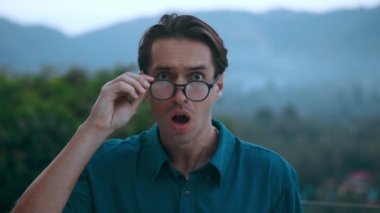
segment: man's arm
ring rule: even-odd
[[[49,165],[32,183],[17,202],[12,212],[61,212],[63,209],[72,191],[74,186],[83,170],[90,159],[95,152],[107,137],[115,130],[126,124],[136,112],[139,105],[144,98],[146,93],[153,78],[146,75],[140,75],[132,73],[124,73],[124,74],[109,82],[103,86],[98,98],[94,105],[88,118],[78,129],[69,142]]]
[[[303,208],[299,191],[299,187],[297,175],[294,169],[289,165],[291,164],[286,163],[286,173],[281,174],[277,174],[277,176],[283,176],[281,177],[285,180],[281,183],[284,184],[283,188],[280,193],[278,201],[271,212],[278,213],[303,213]]]

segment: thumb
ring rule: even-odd
[[[132,104],[131,102],[131,106],[136,112],[138,108],[138,107],[145,98],[145,96],[141,96],[137,99],[133,100]]]

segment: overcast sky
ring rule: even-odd
[[[276,8],[289,9],[299,11],[324,12],[343,8],[347,9],[360,7],[365,8],[372,7],[380,5],[380,0],[184,0],[125,0],[62,0],[58,1],[50,0],[0,0],[0,16],[5,17],[23,24],[40,24],[58,29],[69,35],[77,35],[87,31],[110,25],[114,23],[141,17],[147,17],[161,14],[164,12],[187,12],[217,10],[221,9],[240,10],[261,13]]]

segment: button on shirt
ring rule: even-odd
[[[93,156],[80,177],[66,205],[64,212],[163,212],[167,213],[178,212],[302,212],[296,175],[289,163],[276,153],[260,146],[245,142],[232,135],[222,123],[213,120],[213,124],[219,131],[219,142],[217,150],[209,162],[200,168],[190,173],[188,178],[171,166],[168,156],[159,139],[158,126],[154,125],[149,130],[123,140],[111,140],[104,143]]]

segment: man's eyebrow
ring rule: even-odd
[[[194,71],[197,70],[205,70],[206,68],[206,66],[204,65],[198,65],[194,66],[190,66],[186,67],[186,70]]]
[[[154,74],[155,73],[161,71],[169,71],[169,72],[173,70],[174,68],[170,66],[164,65],[158,65],[154,66],[152,70]],[[186,65],[185,70],[190,71],[202,71],[206,70],[206,66],[202,64],[201,65],[187,66]]]
[[[157,71],[164,70],[169,70],[173,69],[169,66],[161,65],[157,65],[153,67],[153,70],[159,70]]]

